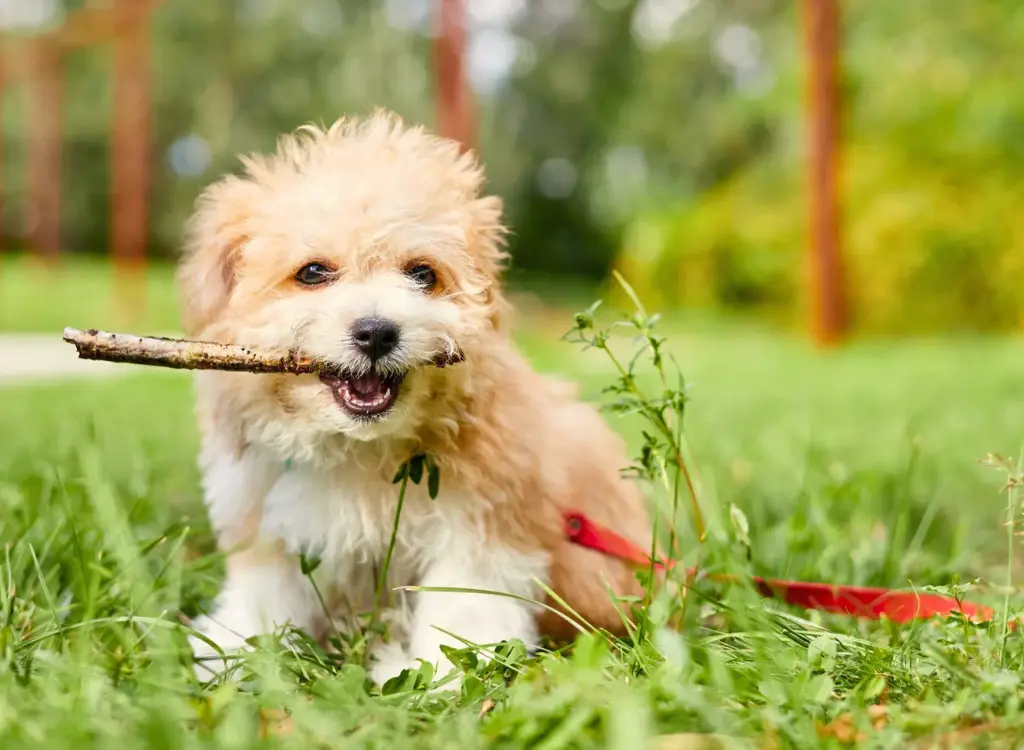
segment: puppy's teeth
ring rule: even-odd
[[[381,403],[382,402],[386,400],[391,397],[391,392],[390,387],[388,387],[380,398]]]

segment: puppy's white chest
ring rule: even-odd
[[[384,482],[356,471],[327,471],[305,466],[293,466],[284,472],[270,490],[264,501],[260,529],[262,539],[280,539],[291,553],[317,556],[333,566],[347,567],[352,564],[378,565],[385,556],[396,522],[399,486]],[[456,513],[447,512],[443,504],[429,500],[422,488],[410,484],[407,489],[397,533],[394,563],[417,568],[431,559],[435,552],[449,543],[454,528],[464,527],[464,520]]]

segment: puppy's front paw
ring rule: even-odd
[[[372,656],[372,662],[369,669],[369,676],[376,685],[382,686],[389,680],[399,675],[405,669],[417,670],[419,666],[418,662],[413,662],[399,643],[387,643],[376,649]]]
[[[390,643],[380,647],[375,651],[369,670],[369,676],[376,685],[382,686],[389,680],[400,675],[403,671],[408,669],[412,672],[418,672],[422,666],[421,660],[411,658],[400,644]],[[462,677],[461,672],[446,678],[446,676],[454,666],[441,654],[434,664],[435,669],[434,676],[435,683],[430,687],[430,692],[450,691],[460,689]],[[439,679],[444,684],[436,684]]]
[[[237,668],[243,652],[248,647],[243,636],[219,624],[210,618],[203,615],[193,623],[193,628],[204,636],[189,635],[188,640],[193,653],[195,675],[201,681],[207,681],[224,676],[233,679],[240,672]],[[211,641],[219,647],[219,651],[211,645]]]

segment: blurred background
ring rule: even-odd
[[[969,597],[1023,611],[1024,438],[1024,4],[1019,0],[0,0],[0,589],[0,747],[94,747],[184,746],[196,726],[196,744],[241,747],[259,709],[290,706],[315,742],[394,742],[394,726],[429,744],[434,720],[450,746],[479,731],[528,743],[558,722],[546,743],[597,742],[597,730],[659,717],[659,728],[764,732],[766,745],[813,747],[828,741],[822,721],[877,730],[879,714],[850,714],[876,699],[895,708],[869,742],[894,742],[901,728],[952,727],[1002,734],[1020,724],[1019,645],[992,629],[870,627],[852,620],[760,619],[746,598],[699,594],[707,627],[687,629],[685,643],[659,638],[668,613],[657,601],[649,614],[655,635],[622,672],[602,665],[597,647],[529,682],[505,705],[504,686],[468,687],[459,713],[410,693],[370,706],[347,669],[328,682],[310,657],[294,700],[275,705],[278,688],[195,693],[156,622],[204,611],[220,588],[223,567],[202,499],[191,373],[78,360],[58,333],[66,326],[173,336],[180,328],[173,270],[184,223],[202,187],[239,166],[239,153],[272,150],[280,133],[385,106],[479,150],[490,185],[507,205],[516,342],[536,370],[571,378],[586,401],[612,401],[633,341],[615,337],[616,358],[560,340],[578,312],[602,297],[598,328],[633,306],[612,279],[619,271],[658,320],[662,361],[683,371],[686,453],[709,534],[702,545],[679,482],[643,482],[662,519],[675,515],[685,559],[710,571],[895,588],[974,584]],[[658,410],[679,381],[642,358],[631,384]],[[657,459],[639,416],[606,411],[636,462]],[[609,691],[606,677],[627,673],[632,695]],[[499,709],[485,722],[473,695],[486,695]],[[655,676],[685,674],[694,691]],[[606,721],[608,703],[629,720]],[[728,730],[715,717],[740,717]]]
[[[494,191],[506,198],[512,233],[512,283],[546,297],[577,288],[583,296],[621,269],[653,309],[685,308],[750,316],[777,326],[807,329],[815,271],[811,211],[828,211],[828,182],[814,181],[815,114],[834,117],[838,157],[822,145],[818,155],[837,167],[838,228],[818,239],[837,260],[838,327],[873,335],[1019,330],[1024,322],[1024,216],[1019,172],[1024,160],[1024,98],[1017,79],[1024,15],[1017,0],[946,0],[940,12],[927,0],[860,0],[839,5],[831,0],[472,0],[450,4],[460,64],[444,62],[440,0],[0,0],[0,234],[5,255],[0,325],[8,330],[39,327],[37,274],[25,269],[26,256],[60,256],[66,274],[85,276],[67,294],[93,295],[100,316],[116,286],[105,281],[112,255],[134,269],[145,256],[151,294],[127,305],[147,305],[154,325],[175,327],[166,267],[177,253],[183,222],[202,186],[238,166],[238,153],[273,148],[276,136],[308,121],[325,123],[381,105],[477,146]],[[839,63],[833,96],[813,81],[831,44]],[[816,12],[838,13],[814,34]]]

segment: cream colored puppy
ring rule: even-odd
[[[180,272],[187,332],[198,339],[299,350],[330,363],[332,375],[306,376],[200,372],[196,382],[204,493],[221,549],[228,553],[227,580],[211,614],[197,621],[197,628],[229,653],[249,638],[289,623],[321,637],[332,625],[299,565],[298,554],[321,557],[315,577],[331,611],[371,609],[377,573],[389,543],[397,501],[394,472],[410,456],[427,452],[441,469],[441,495],[431,501],[424,483],[408,488],[390,571],[389,588],[405,585],[487,590],[543,601],[538,580],[550,586],[590,623],[613,629],[621,625],[607,588],[635,594],[637,585],[630,571],[618,562],[565,542],[561,512],[576,508],[638,542],[648,541],[648,524],[638,492],[618,474],[627,461],[620,442],[594,410],[575,401],[568,388],[536,374],[514,348],[505,327],[498,278],[504,255],[500,200],[480,195],[482,174],[475,160],[452,143],[382,112],[366,120],[342,119],[325,132],[310,126],[281,140],[276,154],[246,158],[244,175],[226,177],[206,190],[199,202]],[[514,598],[466,593],[420,592],[403,600],[391,645],[375,653],[370,675],[379,683],[424,659],[448,672],[441,645],[464,646],[443,630],[485,647],[515,637],[532,646],[542,633],[561,639],[573,633],[563,620]],[[199,657],[216,653],[198,638],[192,643]],[[465,362],[441,369],[433,363],[453,355]],[[224,668],[205,659],[197,667],[202,675]]]

